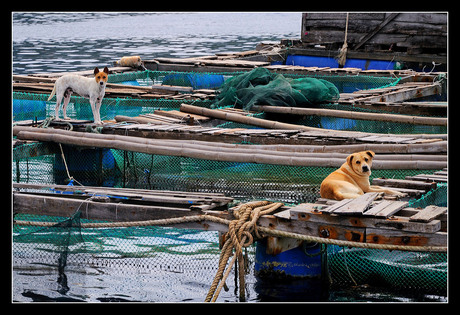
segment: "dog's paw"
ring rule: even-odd
[[[398,199],[404,197],[408,196],[407,195],[406,193],[396,191],[392,191],[394,192],[390,195],[397,197]]]
[[[71,118],[67,116],[64,116],[63,120],[71,120]]]
[[[94,121],[94,124],[98,125],[102,125],[104,123],[101,121]]]

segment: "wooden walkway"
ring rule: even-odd
[[[145,190],[137,189],[101,187],[55,185],[24,183],[13,183],[13,208],[15,213],[24,213],[31,214],[69,217],[73,215],[78,208],[83,212],[81,218],[95,220],[103,220],[120,222],[127,221],[133,221],[152,220],[201,214],[205,211],[218,210],[226,210],[228,204],[232,202],[233,198],[227,197],[222,194],[201,193],[174,191]]]
[[[290,207],[284,206],[275,213],[260,217],[257,224],[262,227],[304,235],[363,243],[417,246],[447,246],[447,208],[430,205],[422,209],[410,208],[407,201],[384,198],[379,193],[367,193],[359,198],[340,201],[319,198],[316,203],[306,203]],[[32,184],[26,183],[13,183],[13,208],[15,213],[21,213],[70,217],[77,209],[81,209],[81,218],[117,222],[151,220],[206,214],[229,220],[234,219],[232,209],[228,209],[229,204],[233,199],[220,194],[114,188]],[[226,233],[228,226],[205,220],[201,222],[183,223],[174,227],[222,231]],[[280,252],[298,246],[299,242],[284,242],[272,239],[268,250]],[[426,175],[418,175],[419,184],[426,183],[422,178]],[[412,178],[406,183],[406,187],[411,187]],[[427,182],[432,187],[437,184]]]

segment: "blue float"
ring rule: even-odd
[[[98,186],[113,187],[115,183],[118,168],[111,150],[98,148],[94,149],[79,149],[74,147],[62,145],[66,162],[70,175],[83,185],[88,186]],[[53,169],[53,173],[56,184],[67,184],[69,180],[64,162],[60,152],[55,154]]]
[[[208,89],[219,88],[224,82],[224,76],[222,75],[194,73],[179,73],[175,74],[170,74],[165,76],[162,83],[164,85],[185,86],[189,86],[195,89]]]
[[[339,68],[338,62],[336,58],[330,57],[314,56],[298,55],[288,55],[285,65],[290,65],[310,67],[322,67]],[[347,58],[346,62],[344,67],[359,68],[363,70],[393,70],[396,65],[396,61],[375,60],[359,59],[355,59]]]
[[[287,278],[299,279],[306,278],[315,278],[320,279],[322,275],[322,257],[321,244],[315,243],[303,242],[300,246],[280,253],[276,255],[267,254],[267,247],[265,239],[257,242],[256,248],[255,267],[255,272],[257,276],[264,277]]]
[[[32,100],[13,99],[13,120],[16,121],[33,119],[41,120],[46,118],[46,101]]]

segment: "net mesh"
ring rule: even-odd
[[[180,300],[203,301],[217,268],[219,256],[218,232],[179,229],[166,227],[145,227],[82,229],[79,223],[88,221],[79,217],[85,206],[79,206],[72,218],[19,214],[15,213],[14,220],[57,222],[53,227],[42,227],[13,225],[13,296],[20,301],[24,296],[39,301],[45,296],[63,300],[94,301],[163,301]],[[320,182],[335,169],[322,167],[304,167],[246,163],[236,163],[156,155],[109,149],[93,150],[62,146],[71,175],[84,185],[223,193],[243,202],[262,199],[290,204],[315,201],[319,196]],[[329,273],[333,285],[338,286],[372,283],[392,287],[430,290],[445,295],[447,284],[447,253],[422,253],[344,248],[336,246],[328,246],[327,255]],[[67,184],[68,180],[59,148],[51,143],[20,145],[13,149],[12,179],[16,182],[52,184]],[[183,100],[149,100],[104,98],[101,113],[104,120],[119,114],[134,116],[143,113],[150,113],[157,109],[178,109]],[[13,120],[41,119],[53,114],[55,102],[46,102],[48,95],[13,92]],[[372,77],[355,79],[330,76],[328,80],[341,92],[365,87],[370,88],[395,83],[393,78]],[[163,84],[166,76],[178,73],[144,71],[135,73],[111,75],[108,82],[130,82],[134,84]],[[420,198],[411,200],[410,206],[421,207],[430,204],[447,206],[447,185],[440,185]],[[91,119],[92,115],[86,100],[73,95],[67,113],[74,119]],[[373,170],[372,177],[400,178],[421,173],[431,174],[434,170]],[[246,249],[249,260],[247,284],[256,284],[253,269],[255,245]],[[218,301],[234,301],[236,285],[229,281],[230,292],[222,292]],[[193,85],[192,79],[181,72],[181,76],[168,77],[177,85]],[[211,107],[213,100],[188,101],[199,106]],[[348,130],[363,129],[369,132],[371,121],[360,126],[344,127]],[[226,79],[235,74],[218,73]],[[405,127],[394,126],[398,131],[407,132]],[[36,276],[37,281],[30,284],[30,275]],[[226,123],[225,127],[234,128],[233,123]]]

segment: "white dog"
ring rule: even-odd
[[[102,100],[105,94],[105,89],[108,78],[109,69],[106,66],[102,72],[96,67],[94,71],[95,78],[87,78],[82,76],[71,74],[67,74],[57,79],[48,101],[50,101],[56,93],[56,100],[55,115],[56,119],[60,119],[58,114],[61,103],[62,97],[64,97],[63,110],[63,116],[66,121],[70,119],[66,114],[66,109],[71,97],[72,92],[74,92],[85,98],[89,98],[95,124],[102,124],[100,117],[100,109]]]

